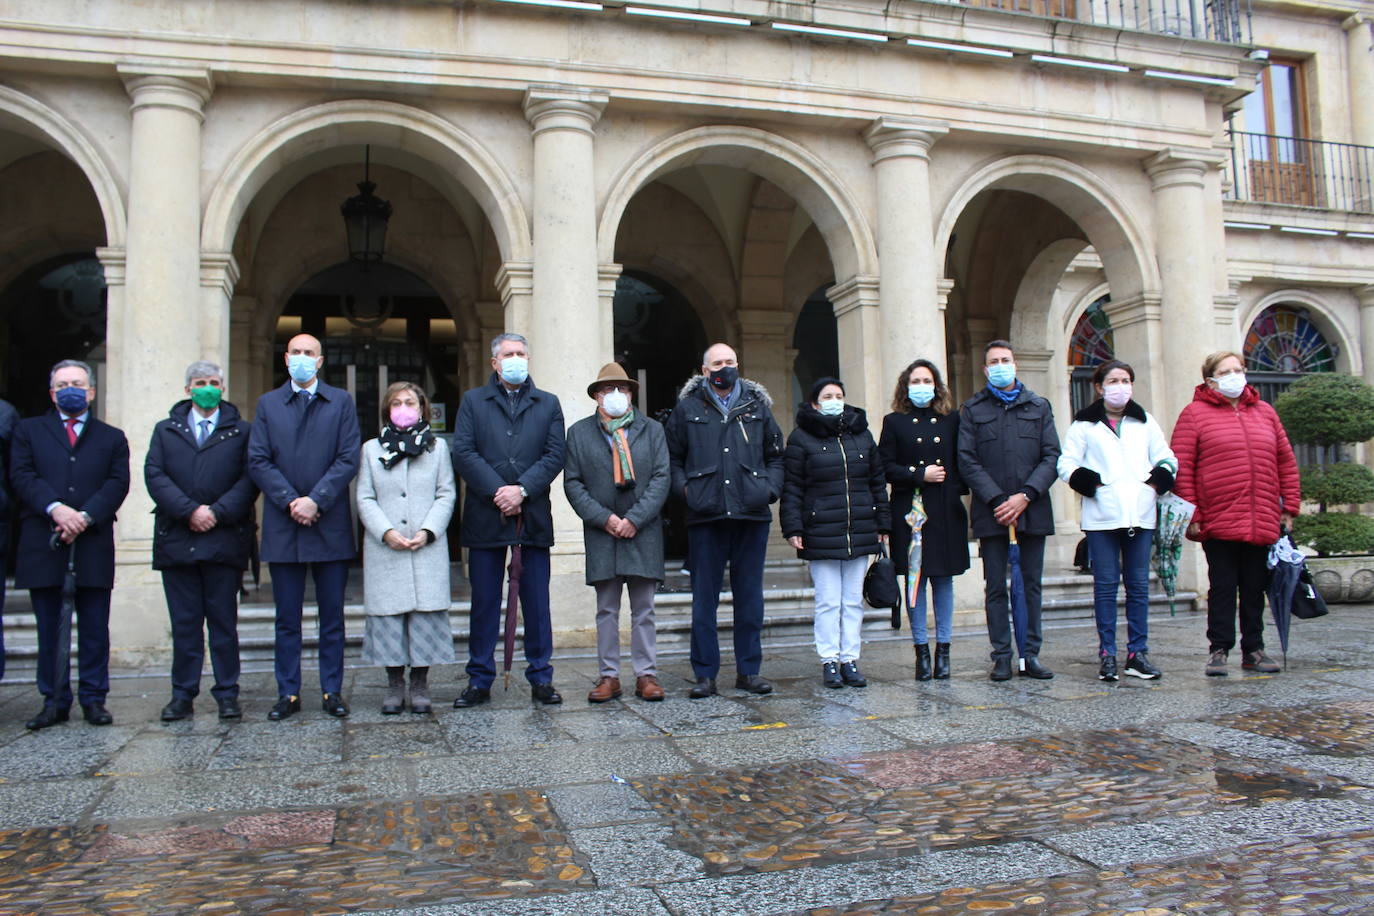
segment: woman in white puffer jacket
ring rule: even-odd
[[[1099,680],[1117,681],[1116,632],[1116,602],[1119,584],[1125,581],[1128,652],[1124,673],[1143,679],[1156,680],[1161,674],[1148,658],[1148,583],[1157,496],[1172,489],[1178,464],[1156,420],[1132,399],[1134,369],[1123,361],[1111,360],[1097,367],[1092,380],[1099,398],[1076,414],[1063,441],[1057,468],[1059,476],[1083,496],[1081,524],[1087,538],[1094,581],[1094,609],[1099,638]]]

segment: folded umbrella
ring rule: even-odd
[[[511,549],[510,561],[508,567],[508,587],[504,626],[504,653],[503,658],[504,688],[508,690],[514,651],[516,624],[519,614],[519,592],[523,566],[521,540],[523,515],[518,515],[516,523],[516,540]]]
[[[1009,534],[1008,566],[1010,581],[1009,594],[1013,628],[1019,658],[1024,658],[1025,654],[1028,622],[1028,612],[1023,574],[1021,567],[1021,555],[1017,537],[1016,527],[1014,523],[1008,528]]]
[[[1157,498],[1157,522],[1153,550],[1153,569],[1170,600],[1169,608],[1172,617],[1175,613],[1178,572],[1185,534],[1197,507],[1171,492]]]
[[[60,533],[54,532],[50,541],[50,548],[56,550],[67,547],[67,563],[62,585],[61,594],[62,603],[58,621],[58,629],[54,643],[55,658],[53,671],[55,688],[60,694],[70,679],[70,660],[72,627],[75,610],[76,582],[75,555],[75,542],[67,544],[61,540]]]
[[[1305,558],[1285,530],[1270,548],[1267,563],[1271,571],[1267,591],[1271,613],[1279,635],[1285,669],[1294,598],[1305,568]]]

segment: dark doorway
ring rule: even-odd
[[[792,401],[799,404],[816,380],[825,377],[839,377],[838,329],[833,305],[825,295],[830,283],[816,289],[803,305],[795,326],[792,345],[796,352],[794,363]]]

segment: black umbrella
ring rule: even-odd
[[[1019,658],[1024,659],[1025,655],[1028,623],[1028,612],[1023,573],[1021,566],[1021,553],[1017,539],[1016,526],[1013,524],[1008,527],[1009,535],[1008,561],[1010,581],[1009,597],[1013,627]]]
[[[67,563],[61,590],[62,604],[58,622],[58,630],[55,642],[54,686],[60,693],[61,685],[67,684],[70,678],[70,657],[72,625],[75,612],[76,582],[75,555],[75,543],[66,544],[61,539],[60,532],[54,532],[50,541],[50,548],[56,550],[67,547]]]
[[[523,518],[522,514],[517,516],[516,527],[516,539],[511,548],[511,554],[508,570],[508,589],[504,625],[504,655],[503,659],[504,689],[508,689],[514,651],[516,624],[519,614],[519,592],[523,566],[522,547],[520,543]]]
[[[1294,597],[1305,569],[1305,559],[1289,535],[1285,531],[1270,549],[1269,556],[1270,575],[1267,591],[1271,612],[1279,638],[1286,669],[1286,655],[1288,647]]]

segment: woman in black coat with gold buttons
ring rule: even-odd
[[[890,414],[884,418],[879,447],[888,481],[892,486],[892,554],[898,573],[911,576],[906,557],[912,534],[906,519],[918,491],[928,517],[923,527],[920,575],[914,602],[908,602],[916,660],[915,680],[947,679],[950,672],[949,656],[953,610],[953,577],[969,569],[968,519],[961,497],[967,490],[958,475],[957,448],[959,414],[936,366],[927,359],[916,359],[898,377]],[[928,581],[933,599],[937,642],[933,667],[928,643],[926,585]]]

